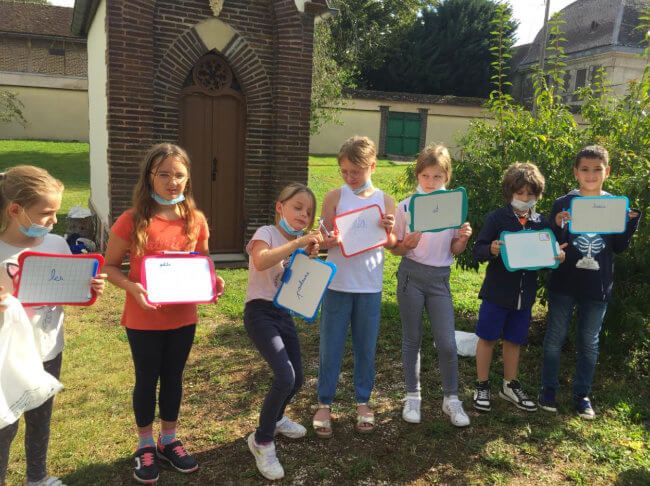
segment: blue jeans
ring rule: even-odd
[[[324,297],[320,322],[320,358],[318,387],[317,387],[319,403],[329,404],[333,402],[338,381],[349,326],[351,325],[354,362],[354,378],[355,398],[358,404],[368,402],[374,385],[375,371],[375,354],[380,322],[381,292],[373,293],[353,293],[327,290]]]
[[[566,337],[572,318],[574,307],[577,307],[576,366],[573,382],[573,394],[579,396],[587,396],[590,392],[599,352],[599,335],[607,308],[607,302],[584,299],[577,299],[571,296],[548,291],[548,311],[546,323],[547,327],[543,347],[542,387],[558,390],[559,384],[559,370],[561,349]]]

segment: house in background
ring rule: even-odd
[[[576,90],[592,83],[599,68],[605,69],[608,81],[615,95],[620,96],[624,95],[630,81],[640,79],[646,64],[646,59],[640,56],[643,52],[642,42],[645,34],[639,29],[641,9],[650,5],[649,0],[578,0],[559,11],[565,22],[561,29],[566,40],[563,44],[567,57],[565,61],[566,65],[564,100],[570,103],[579,103],[578,97],[574,94]],[[532,70],[538,66],[543,33],[541,30],[532,44],[519,46],[513,57],[513,83],[512,92],[515,99],[525,102],[530,101],[533,95]]]
[[[310,154],[336,154],[344,140],[350,136],[356,134],[368,136],[376,143],[379,157],[395,160],[413,160],[415,155],[427,144],[436,143],[444,143],[454,155],[458,155],[458,140],[467,130],[471,121],[489,116],[483,108],[484,99],[474,98],[363,90],[352,90],[345,93],[349,98],[336,116],[340,123],[330,122],[325,124],[318,133],[312,136],[310,142]]]
[[[70,31],[72,12],[71,8],[26,3],[0,2],[0,89],[15,92],[24,106],[22,112],[28,124],[24,127],[18,123],[0,123],[0,139],[14,138],[21,139],[88,140],[88,114],[86,41],[83,37],[75,36]]]
[[[313,35],[315,19],[331,12],[326,0],[146,0],[76,0],[72,24],[73,33],[88,38],[88,64],[90,139],[91,205],[99,224],[98,239],[101,244],[113,220],[129,207],[141,160],[151,145],[162,141],[177,142],[187,149],[193,162],[192,183],[199,207],[207,216],[211,232],[210,249],[218,260],[242,260],[244,244],[256,228],[271,221],[274,215],[273,203],[279,189],[290,181],[307,183]]]

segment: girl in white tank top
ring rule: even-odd
[[[379,330],[384,258],[384,248],[375,248],[351,257],[343,257],[337,235],[324,235],[323,247],[328,249],[328,261],[337,264],[337,272],[324,297],[320,325],[320,360],[318,390],[318,409],[312,422],[317,436],[324,438],[332,437],[333,432],[329,410],[335,395],[347,333],[352,329],[352,342],[355,359],[354,383],[356,406],[356,430],[360,433],[372,432],[375,426],[374,415],[368,403],[374,384],[375,370],[374,365],[376,345]],[[395,205],[391,198],[372,186],[370,178],[376,167],[376,150],[373,142],[366,137],[356,137],[346,140],[338,155],[339,169],[345,185],[328,193],[324,198],[322,214],[325,226],[330,231],[333,227],[333,222],[336,215],[375,204],[380,207],[383,217],[379,223],[387,230],[389,236],[385,247],[392,248],[397,240],[393,233]]]

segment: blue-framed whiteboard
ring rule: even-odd
[[[409,204],[410,221],[408,229],[412,232],[438,232],[447,229],[459,228],[466,221],[468,210],[468,200],[465,188],[461,187],[453,190],[441,190],[426,194],[414,194],[411,198]]]
[[[581,196],[572,198],[569,210],[571,217],[569,221],[569,232],[575,234],[619,234],[625,232],[628,220],[629,204],[629,199],[625,196]]]
[[[299,249],[292,254],[289,265],[282,276],[282,283],[275,296],[273,302],[275,306],[288,310],[310,322],[316,318],[320,304],[327,289],[336,272],[336,264],[309,257],[304,250]]]
[[[538,270],[544,268],[557,268],[560,261],[556,258],[559,254],[559,248],[554,234],[549,228],[537,231],[533,231],[527,230],[514,232],[502,231],[499,238],[502,243],[500,247],[500,254],[503,262],[507,270],[511,272],[523,270]]]

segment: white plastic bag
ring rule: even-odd
[[[19,301],[8,294],[1,303],[7,307],[5,311],[0,313],[0,429],[14,423],[24,412],[38,407],[64,387],[60,382],[44,370],[42,362],[34,340],[34,334],[31,323]]]
[[[466,356],[470,357],[476,355],[476,349],[478,341],[478,337],[475,333],[471,333],[462,331],[455,331],[455,337],[457,349],[457,354],[461,356]]]

